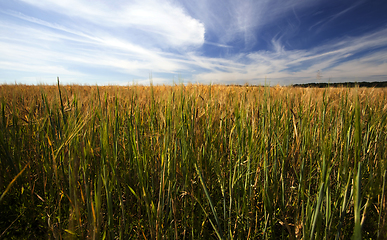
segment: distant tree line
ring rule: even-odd
[[[347,87],[352,88],[358,86],[358,87],[377,88],[382,88],[387,87],[387,81],[383,81],[385,82],[354,82],[334,83],[315,83],[295,84],[291,85],[294,87],[306,87],[317,88],[336,87]]]

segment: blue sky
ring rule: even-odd
[[[53,84],[59,75],[62,83],[95,84],[115,84],[126,85],[134,83],[148,85],[150,74],[154,84],[192,83],[237,84],[258,84],[285,85],[310,82],[387,81],[387,1],[383,0],[235,0],[102,0],[19,0],[0,0],[0,83]]]

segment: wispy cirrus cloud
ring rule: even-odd
[[[273,40],[273,47],[277,51],[260,51],[247,54],[240,58],[249,60],[247,64],[241,65],[236,65],[230,64],[219,70],[196,75],[196,81],[212,82],[216,83],[223,82],[236,84],[240,83],[265,84],[265,82],[273,84],[285,84],[317,81],[316,78],[317,71],[321,71],[326,81],[367,81],[387,79],[387,43],[385,40],[387,33],[387,29],[382,29],[363,36],[355,37],[349,37],[333,40],[323,45],[307,50],[287,50],[283,46],[280,41]],[[236,68],[230,68],[227,66],[239,66]],[[361,57],[351,58],[356,55],[361,55]]]
[[[201,0],[195,1],[183,0],[184,4],[193,15],[205,24],[206,28],[212,37],[223,44],[228,44],[237,41],[242,41],[246,49],[253,47],[257,43],[258,39],[262,35],[262,30],[266,27],[271,24],[275,25],[277,21],[285,16],[290,15],[293,17],[298,18],[296,11],[302,11],[318,4],[322,0],[314,1],[299,0],[281,1],[277,0],[267,1],[253,1],[247,0],[235,1],[231,0],[221,1],[215,1]]]
[[[363,0],[356,0],[358,1],[354,1],[353,4],[340,11],[330,15],[325,18],[321,20],[309,27],[309,31],[313,29],[313,28],[317,28],[315,31],[319,32],[327,25],[337,19],[341,17],[346,15],[349,12],[355,9],[360,6],[360,5],[365,3],[365,1]]]

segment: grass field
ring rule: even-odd
[[[0,85],[0,239],[263,239],[387,239],[386,208],[387,132],[387,88],[330,88],[256,87],[248,86],[238,87],[194,85],[144,87],[140,86],[122,87]]]

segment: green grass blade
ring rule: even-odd
[[[218,217],[214,207],[210,196],[205,183],[202,175],[200,170],[197,166],[197,164],[195,164],[195,168],[199,177],[204,191],[211,208],[213,214],[217,225],[217,228],[214,229],[216,232],[219,239],[223,239],[223,236],[222,231]]]

